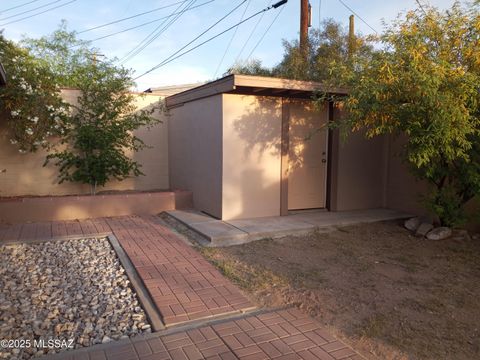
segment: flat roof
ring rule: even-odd
[[[5,70],[1,62],[0,64],[0,86],[2,86],[6,84],[6,75]]]
[[[303,98],[311,98],[315,92],[326,92],[331,94],[344,95],[348,94],[347,90],[342,88],[327,88],[322,84],[317,82],[293,80],[279,78],[232,74],[225,77],[185,91],[173,95],[166,98],[166,103],[167,107],[173,107],[182,105],[188,102],[222,93],[243,94],[247,95],[268,96]]]
[[[198,83],[181,84],[165,86],[153,87],[149,88],[143,92],[147,93],[150,93],[166,97],[197,87],[198,87],[205,84],[205,82],[196,82]]]

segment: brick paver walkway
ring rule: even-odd
[[[105,346],[101,349],[79,352],[72,354],[64,353],[54,359],[71,360],[81,360],[85,359],[96,360],[198,360],[202,359],[221,360],[239,359],[246,360],[276,359],[281,360],[312,359],[333,360],[337,359],[354,360],[364,359],[350,348],[330,335],[316,322],[297,310],[290,310],[277,311],[256,316],[247,316],[243,319],[232,321],[227,321],[211,326],[205,326],[164,336],[153,334],[149,338],[142,337],[134,338],[117,344]]]
[[[164,323],[168,326],[184,322],[226,314],[243,312],[254,308],[247,298],[213,266],[209,263],[197,252],[181,240],[167,228],[155,222],[155,217],[126,216],[122,217],[77,221],[67,221],[22,224],[0,227],[0,240],[4,241],[33,240],[46,239],[65,236],[77,236],[94,235],[100,233],[113,233],[131,260],[160,312]]]
[[[70,236],[90,236],[113,233],[129,257],[146,286],[163,317],[164,322],[170,326],[184,322],[208,318],[222,314],[239,314],[254,307],[239,291],[196,251],[186,244],[167,228],[159,224],[156,217],[123,217],[75,221],[64,221],[0,226],[0,242],[39,240]],[[290,309],[270,312],[259,315],[243,315],[241,319],[222,321],[213,325],[191,325],[191,330],[167,334],[160,332],[56,355],[54,359],[125,360],[189,360],[212,359],[220,360],[239,359],[306,359],[338,359],[357,360],[363,358],[346,345],[329,334],[316,322],[297,310]]]

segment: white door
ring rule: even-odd
[[[300,100],[290,102],[289,135],[289,161],[288,184],[288,210],[301,209],[324,208],[326,203],[327,146],[328,132],[326,126],[328,122],[328,118],[327,105],[322,109],[316,109],[312,101],[301,101]]]

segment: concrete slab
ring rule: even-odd
[[[171,210],[165,212],[172,216],[186,225],[201,223],[206,222],[219,221],[219,220],[200,212],[192,210]]]
[[[248,239],[248,235],[246,232],[239,229],[234,226],[222,221],[217,220],[215,221],[207,222],[203,222],[189,225],[193,230],[199,233],[205,237],[210,241],[212,246],[222,246],[240,244],[246,242]]]
[[[361,210],[338,212],[329,212],[324,210],[312,211],[297,211],[293,214],[287,216],[269,217],[223,221],[214,219],[206,215],[197,212],[176,210],[166,212],[208,240],[207,246],[226,246],[240,244],[264,238],[277,238],[292,235],[296,236],[305,234],[316,230],[335,229],[335,227],[405,218],[412,217],[408,214],[390,209],[370,209],[368,210]]]
[[[266,238],[276,238],[291,235],[300,235],[315,231],[316,226],[301,220],[289,216],[285,217],[270,217],[250,219],[231,220],[226,222],[249,234],[248,235],[250,241]]]
[[[360,210],[337,212],[323,212],[313,213],[311,212],[303,214],[299,213],[292,215],[288,216],[311,224],[319,228],[337,226],[345,226],[358,224],[407,218],[412,216],[409,214],[389,209],[370,209],[366,210]]]

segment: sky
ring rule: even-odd
[[[134,70],[134,77],[141,75],[173,54],[236,7],[241,5],[221,22],[192,44],[186,50],[219,33],[274,3],[279,0],[95,0],[0,0],[0,29],[4,29],[4,37],[17,42],[24,35],[35,38],[53,33],[63,18],[67,21],[69,30],[76,30],[80,39],[91,40],[146,23],[151,23],[92,43],[104,57],[122,59],[156,29],[166,28],[150,45],[127,61],[118,63]],[[136,80],[137,90],[142,91],[150,87],[201,82],[217,78],[227,71],[234,63],[254,59],[261,60],[263,65],[272,66],[278,63],[283,53],[282,40],[292,40],[299,37],[300,0],[289,0],[285,5],[256,16],[234,29]],[[416,0],[309,0],[312,7],[312,26],[317,28],[321,21],[330,17],[348,27],[348,17],[353,13],[345,6],[350,7],[360,18],[355,18],[355,30],[365,35],[382,31],[384,22],[389,23],[400,13],[417,7]],[[135,18],[86,32],[81,32],[116,20],[164,7],[163,8]],[[454,0],[421,0],[421,4],[428,4],[444,9],[452,5]],[[179,16],[176,20],[166,27],[177,15],[161,20],[175,12],[179,13],[189,6],[193,7]]]

